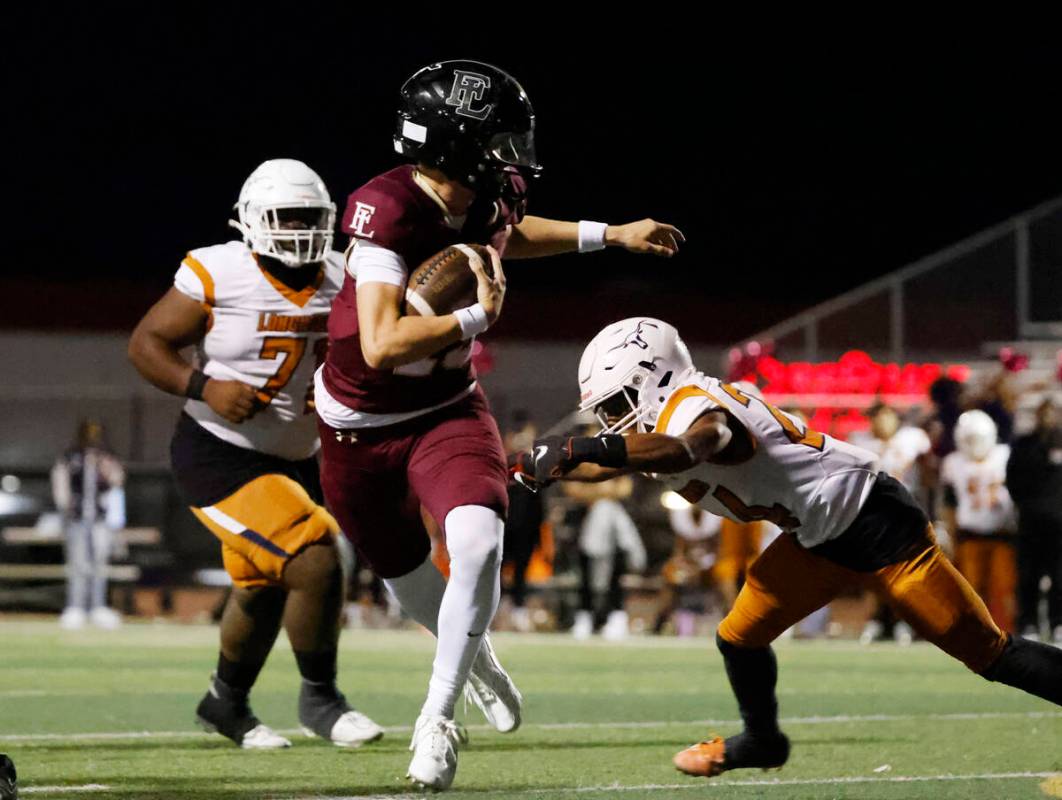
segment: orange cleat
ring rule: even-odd
[[[710,777],[717,776],[726,770],[725,761],[725,743],[723,738],[716,736],[710,740],[697,743],[677,753],[673,758],[673,763],[678,770],[691,776]]]

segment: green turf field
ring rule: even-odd
[[[453,798],[734,798],[1062,798],[1062,728],[1061,710],[1007,688],[986,683],[926,645],[860,647],[849,642],[779,644],[781,707],[794,755],[782,772],[734,772],[712,782],[687,778],[670,767],[673,752],[712,732],[734,732],[736,713],[718,656],[708,642],[639,639],[625,645],[577,644],[563,637],[499,635],[496,648],[525,694],[524,727],[507,737],[485,730],[474,707],[464,713],[473,740],[461,757]],[[216,630],[203,627],[131,625],[116,633],[62,632],[51,622],[0,622],[0,750],[15,757],[26,798],[339,798],[412,794],[404,781],[409,733],[425,688],[432,655],[432,639],[420,633],[345,632],[341,660],[341,684],[354,704],[390,729],[382,742],[348,752],[294,733],[297,675],[290,652],[280,643],[252,696],[257,714],[275,728],[292,731],[293,749],[270,753],[246,753],[193,727],[192,715],[216,656]]]

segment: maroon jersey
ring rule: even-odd
[[[443,209],[414,182],[412,165],[404,165],[376,177],[350,195],[341,226],[349,235],[399,253],[410,271],[443,248],[459,243],[493,244],[503,253],[508,225],[518,223],[523,214],[523,203],[474,202],[460,231],[449,226]],[[331,396],[353,410],[377,414],[410,412],[444,403],[472,384],[475,376],[470,360],[440,357],[427,374],[401,374],[401,370],[376,370],[366,364],[361,351],[356,302],[356,281],[348,274],[334,302],[329,320],[329,348],[322,377]],[[524,189],[520,176],[512,176],[513,187],[520,196]]]

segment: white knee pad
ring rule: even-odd
[[[467,505],[457,507],[449,512],[444,521],[447,549],[450,555],[451,561],[463,569],[469,569],[477,572],[487,568],[497,568],[501,563],[504,522],[497,512],[484,506]]]

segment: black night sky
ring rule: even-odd
[[[622,222],[647,215],[678,224],[690,241],[681,256],[669,263],[617,253],[516,264],[509,268],[513,302],[544,308],[559,297],[567,310],[611,292],[625,312],[638,313],[638,299],[679,296],[748,323],[745,329],[707,337],[725,341],[767,325],[785,313],[841,292],[1062,192],[1062,121],[1058,112],[1062,53],[1047,21],[1010,32],[995,23],[976,36],[894,20],[890,30],[835,18],[828,27],[778,19],[768,31],[762,19],[730,22],[696,16],[686,7],[647,11],[625,20],[619,5],[556,18],[529,5],[511,19],[476,14],[474,3],[428,11],[407,3],[381,14],[367,4],[291,4],[282,12],[260,3],[216,4],[168,10],[141,3],[97,8],[57,4],[11,16],[5,45],[8,217],[18,225],[4,274],[3,326],[127,328],[168,283],[184,250],[230,238],[224,223],[245,175],[265,157],[300,157],[323,175],[340,207],[350,190],[398,162],[390,149],[397,89],[407,75],[432,59],[466,57],[497,63],[522,82],[536,108],[538,152],[548,171],[533,189],[532,214]],[[73,310],[28,312],[21,300],[27,285],[62,304],[72,287],[108,317]],[[614,33],[605,20],[624,24]]]

